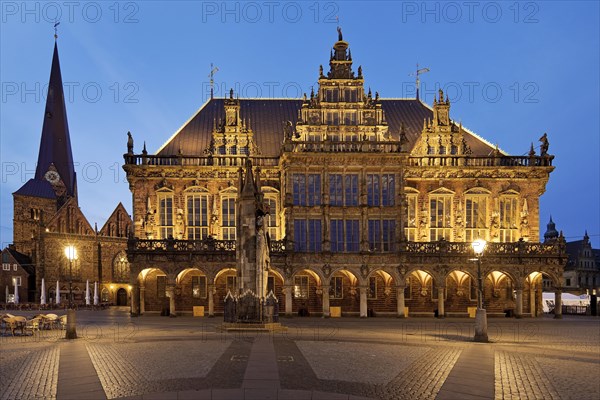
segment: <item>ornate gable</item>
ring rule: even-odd
[[[96,233],[78,206],[76,198],[69,198],[66,202],[57,212],[52,218],[47,225],[46,228],[51,232],[86,235],[92,235]]]
[[[411,153],[412,156],[457,156],[470,154],[471,150],[465,140],[465,134],[461,125],[457,126],[451,120],[449,115],[450,103],[447,96],[444,99],[444,93],[440,88],[439,93],[439,98],[434,98],[433,109],[433,119],[427,119],[423,121],[423,127],[420,138],[417,141]]]
[[[100,236],[119,237],[127,237],[131,226],[132,221],[124,206],[120,202],[111,215],[107,220],[104,225],[99,232]]]
[[[218,125],[216,119],[214,120],[211,141],[205,153],[217,158],[234,156],[243,157],[259,155],[260,152],[254,141],[254,134],[252,130],[248,125],[246,120],[240,117],[240,100],[233,97],[233,90],[231,88],[229,98],[224,99],[224,109],[225,117],[220,120]],[[242,163],[235,163],[232,165],[242,165]],[[218,163],[226,165],[227,163]]]

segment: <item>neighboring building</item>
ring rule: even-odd
[[[29,257],[16,251],[14,245],[10,246],[2,250],[2,269],[0,272],[0,287],[2,291],[0,295],[1,302],[8,303],[15,303],[15,284],[18,292],[18,302],[33,302],[35,295],[35,269]]]
[[[568,261],[566,266],[564,275],[565,281],[565,289],[573,293],[578,292],[582,294],[595,294],[600,292],[600,249],[593,249],[586,231],[583,239],[566,243],[566,250],[568,254]]]
[[[519,316],[541,314],[542,276],[548,277],[559,299],[566,256],[563,238],[539,244],[539,199],[554,168],[545,134],[539,156],[531,149],[528,156],[510,156],[450,119],[449,99],[440,91],[431,108],[418,99],[383,99],[365,88],[361,66],[355,74],[350,51],[341,34],[331,53],[329,73],[320,68],[317,92],[300,99],[236,99],[232,90],[227,98],[211,99],[153,155],[136,153],[130,139],[124,166],[133,196],[134,237],[129,241],[127,253],[131,265],[132,313],[158,312],[170,304],[171,312],[190,312],[193,306],[205,306],[210,316],[222,311],[224,296],[239,289],[236,252],[246,228],[238,216],[243,167],[250,158],[269,213],[270,255],[269,289],[278,297],[282,313],[328,315],[341,309],[342,315],[466,315],[468,307],[476,307],[477,267],[470,242],[481,237],[489,242],[482,259],[485,305],[491,315],[501,315],[510,310]]]
[[[41,280],[45,281],[47,302],[54,301],[57,282],[59,282],[61,299],[66,302],[68,293],[68,280],[72,277],[75,302],[84,302],[86,281],[90,281],[92,288],[95,281],[99,282],[100,296],[103,302],[125,305],[129,304],[129,267],[125,253],[128,233],[132,220],[123,206],[119,204],[102,229],[93,228],[79,208],[77,193],[77,180],[73,162],[57,44],[55,43],[39,153],[35,176],[14,193],[14,245],[4,250],[3,254],[19,255],[33,267],[29,276],[34,278],[27,290],[30,294],[20,299],[40,302]],[[79,258],[70,265],[63,251],[67,245],[74,245]]]

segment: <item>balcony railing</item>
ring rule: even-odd
[[[236,249],[236,240],[218,240],[210,238],[199,240],[187,240],[165,239],[154,240],[133,238],[128,240],[128,250],[131,252],[202,252],[206,253],[215,252],[234,252]],[[281,253],[285,251],[285,246],[284,241],[279,241],[271,240],[270,253]]]
[[[201,240],[183,240],[167,239],[159,240],[137,239],[129,239],[128,248],[130,252],[198,252],[202,253],[221,252],[234,252],[236,248],[236,240],[217,240],[209,238]],[[388,251],[381,249],[370,254],[391,253],[398,253],[432,255],[473,255],[473,250],[470,242],[449,242],[443,240],[434,242],[404,242],[389,247]],[[485,251],[485,255],[540,256],[556,256],[565,254],[565,244],[560,241],[552,243],[539,243],[519,241],[507,243],[488,242]],[[270,243],[270,254],[281,254],[294,252],[292,248],[286,245],[284,240],[277,241],[273,240]]]
[[[245,166],[247,155],[226,155],[204,156],[200,157],[196,156],[185,156],[181,155],[171,156],[144,155],[124,154],[125,165],[171,166],[189,166],[193,167],[212,166],[234,166],[238,167]],[[273,167],[278,165],[279,157],[249,157],[252,161],[253,166],[268,167]]]
[[[500,156],[496,157],[492,156],[476,156],[430,155],[419,157],[410,157],[408,163],[409,166],[419,167],[436,166],[463,167],[461,166],[472,167],[528,167],[545,167],[552,166],[553,156]]]
[[[516,242],[508,242],[502,243],[488,242],[485,249],[485,255],[558,255],[563,254],[565,250],[563,242],[545,243],[540,243],[520,241]],[[473,249],[470,242],[456,242],[439,241],[435,242],[406,242],[401,245],[401,252],[411,253],[434,254],[439,254],[439,253],[452,255],[467,254],[473,254]]]

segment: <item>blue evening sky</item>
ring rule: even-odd
[[[132,131],[138,153],[144,140],[153,153],[208,99],[210,63],[219,67],[214,79],[217,96],[232,87],[243,97],[299,97],[316,83],[320,63],[327,67],[330,48],[336,39],[337,14],[356,66],[362,65],[366,84],[385,98],[414,97],[413,73],[417,63],[432,70],[422,77],[421,97],[430,105],[437,87],[446,88],[452,102],[451,117],[514,156],[527,153],[532,142],[539,153],[539,137],[547,131],[556,168],[540,201],[541,234],[550,215],[569,240],[580,239],[587,228],[595,248],[600,246],[599,37],[599,7],[597,1],[481,2],[270,1],[246,2],[141,1],[105,2],[36,2],[2,1],[0,41],[1,120],[1,246],[12,242],[12,193],[32,176],[37,158],[44,107],[44,92],[49,76],[53,42],[53,22],[60,13],[59,48],[63,78],[68,95],[67,106],[74,158],[77,165],[80,205],[91,224],[101,227],[119,201],[131,211],[131,196],[121,166],[126,148],[126,131]]]

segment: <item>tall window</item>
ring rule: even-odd
[[[160,238],[167,239],[173,236],[173,194],[170,192],[166,193],[158,193],[159,226]]]
[[[344,206],[358,206],[358,174],[347,174],[344,178]]]
[[[369,206],[380,206],[380,179],[379,175],[369,174],[367,176],[367,202]]]
[[[321,252],[322,238],[321,219],[308,219],[308,251],[313,252]]]
[[[393,251],[395,248],[395,220],[368,220],[368,227],[369,247],[371,251]]]
[[[193,194],[187,196],[187,238],[190,240],[197,240],[206,238],[208,235],[208,197],[203,194]]]
[[[395,240],[396,220],[382,220],[382,251],[395,251]]]
[[[344,252],[344,239],[343,220],[335,220],[331,219],[330,222],[330,244],[332,252]]]
[[[357,125],[357,113],[354,111],[346,111],[348,112],[344,112],[344,124],[347,125]]]
[[[430,195],[430,241],[436,241],[442,239],[451,240],[451,212],[452,196],[447,194]]]
[[[340,174],[329,174],[329,185],[330,205],[335,206],[343,206],[343,176]]]
[[[302,174],[293,174],[292,177],[293,204],[300,206],[317,206],[321,204],[321,178],[319,174],[310,174],[306,175]]]
[[[129,264],[125,252],[121,250],[115,257],[113,261],[113,280],[116,282],[129,282],[129,272],[130,274]]]
[[[236,240],[235,214],[235,198],[226,198],[222,200],[222,240]]]
[[[417,241],[417,204],[418,194],[407,194],[406,198],[407,202],[407,218],[405,234],[408,241]]]
[[[500,242],[514,242],[518,240],[518,231],[517,227],[518,215],[518,198],[515,196],[500,196],[499,206]]]
[[[395,202],[395,178],[393,174],[383,174],[381,178],[381,182],[382,194],[381,198],[383,206],[394,206]]]
[[[342,220],[338,219],[330,221],[330,229],[331,251],[334,252],[359,252],[359,220]]]
[[[300,206],[306,206],[306,176],[303,174],[292,174],[293,196],[293,205]]]
[[[326,124],[335,126],[339,125],[340,120],[339,117],[339,112],[337,111],[327,111],[325,115],[326,115]]]
[[[307,203],[308,206],[317,206],[321,204],[321,178],[319,174],[308,174],[308,188],[307,192],[308,196]]]
[[[207,283],[206,276],[192,276],[192,297],[195,298],[206,298],[207,296]]]
[[[466,225],[465,234],[466,232],[465,238],[467,242],[471,242],[477,239],[486,239],[487,233],[486,225],[487,205],[487,196],[479,194],[480,195],[469,195],[465,196]]]
[[[367,202],[369,206],[393,206],[395,203],[395,178],[393,174],[385,174],[381,175],[373,174],[367,174]]]
[[[308,299],[309,295],[309,276],[306,275],[294,276],[294,297],[301,299]]]
[[[358,174],[349,174],[345,175],[339,174],[329,174],[329,184],[330,204],[333,206],[358,206]]]
[[[277,201],[272,198],[265,198],[264,201],[269,210],[269,213],[267,217],[267,224],[269,236],[272,240],[278,240],[278,222]]]
[[[294,222],[294,250],[300,252],[321,252],[322,238],[321,219],[310,219],[306,220],[302,219],[296,219]]]
[[[381,220],[368,220],[368,229],[369,249],[372,251],[381,251]]]
[[[342,299],[343,297],[343,277],[339,276],[336,276],[331,278],[330,292],[330,298],[337,299]]]

